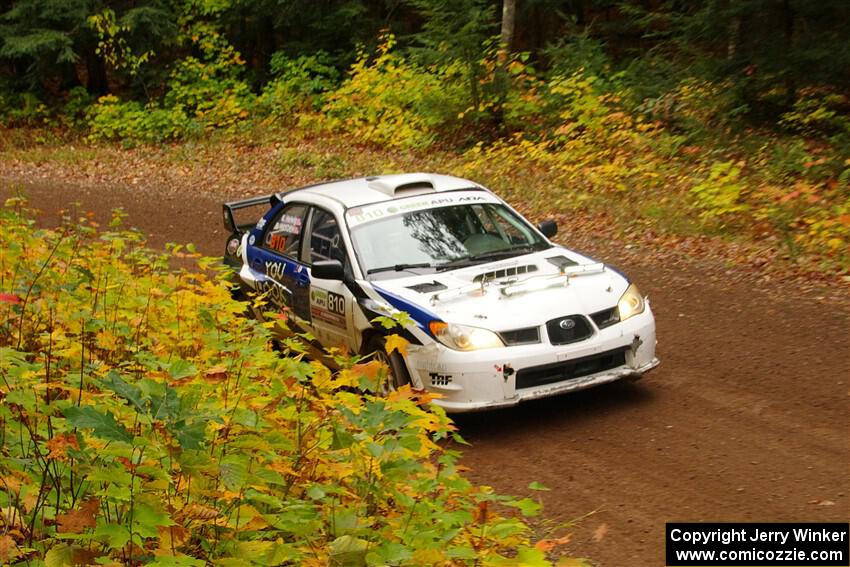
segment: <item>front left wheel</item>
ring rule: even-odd
[[[380,384],[379,391],[382,395],[386,395],[409,383],[410,385],[410,377],[405,363],[400,353],[394,350],[391,354],[386,352],[386,342],[384,336],[374,336],[368,342],[366,348],[366,353],[372,355],[375,359],[384,363],[388,367],[387,379]]]

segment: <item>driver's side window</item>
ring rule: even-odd
[[[309,263],[328,260],[338,260],[343,266],[347,266],[347,256],[338,223],[334,215],[322,209],[315,208],[312,217],[312,225],[310,237]]]
[[[262,247],[271,251],[297,259],[301,240],[304,216],[307,209],[307,205],[294,203],[285,206],[281,212],[273,222],[271,228],[264,234]]]

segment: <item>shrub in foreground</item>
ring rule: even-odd
[[[90,224],[69,224],[57,230],[37,230],[16,201],[0,211],[0,433],[3,456],[0,462],[0,562],[13,564],[300,565],[548,564],[544,556],[557,542],[550,540],[531,545],[531,530],[523,517],[539,512],[537,502],[507,498],[472,484],[457,472],[457,454],[440,444],[456,434],[445,414],[427,407],[428,397],[406,388],[384,399],[371,394],[386,370],[376,363],[347,357],[338,373],[301,357],[298,341],[288,342],[286,358],[270,349],[267,329],[242,315],[245,305],[231,300],[210,259],[200,260],[201,272],[173,271],[168,256],[147,250],[140,235],[130,232],[99,232]]]

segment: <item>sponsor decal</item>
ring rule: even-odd
[[[266,223],[267,222],[265,217],[262,217],[257,223],[256,228],[258,229],[262,229],[265,227]]]
[[[453,376],[450,374],[443,374],[436,372],[429,372],[429,376],[432,386],[445,386],[453,382]]]
[[[287,248],[287,244],[292,244],[292,239],[294,239],[300,234],[302,225],[302,220],[300,216],[290,215],[283,215],[277,221],[272,231],[267,234],[265,246],[277,251],[285,251]]]
[[[268,297],[270,301],[278,305],[288,305],[291,298],[280,282],[283,278],[286,266],[284,263],[267,261],[265,263],[266,275],[274,281],[267,280],[258,282],[257,290],[263,293],[268,293]]]
[[[275,233],[281,232],[292,235],[296,235],[300,234],[302,224],[302,220],[300,216],[290,215],[283,215],[278,221],[275,227]]]
[[[252,233],[249,237],[248,241],[249,245],[254,245],[254,244],[256,240],[255,236]]]
[[[271,233],[268,239],[267,246],[272,249],[278,251],[285,251],[287,247],[287,242],[289,235],[278,233]]]
[[[310,310],[312,317],[336,326],[346,328],[346,312],[345,299],[343,295],[335,293],[319,288],[313,287],[310,292]]]
[[[280,281],[284,277],[286,269],[286,264],[280,262],[266,261],[265,264],[266,274],[270,277],[276,280]]]
[[[499,203],[500,201],[494,196],[482,191],[469,191],[471,192],[454,193],[450,195],[442,195],[427,197],[413,197],[409,200],[392,201],[391,204],[382,203],[352,208],[346,213],[350,227],[355,225],[403,213],[468,203]]]

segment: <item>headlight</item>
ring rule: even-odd
[[[482,349],[503,347],[504,343],[494,332],[485,329],[439,321],[433,321],[428,325],[432,333],[441,343],[450,348],[462,351],[469,351]]]
[[[238,254],[240,244],[240,240],[237,238],[233,238],[228,241],[226,248],[226,253],[229,255],[234,256]]]
[[[643,297],[635,284],[631,284],[618,302],[619,321],[624,321],[643,312],[645,308],[645,302]]]

